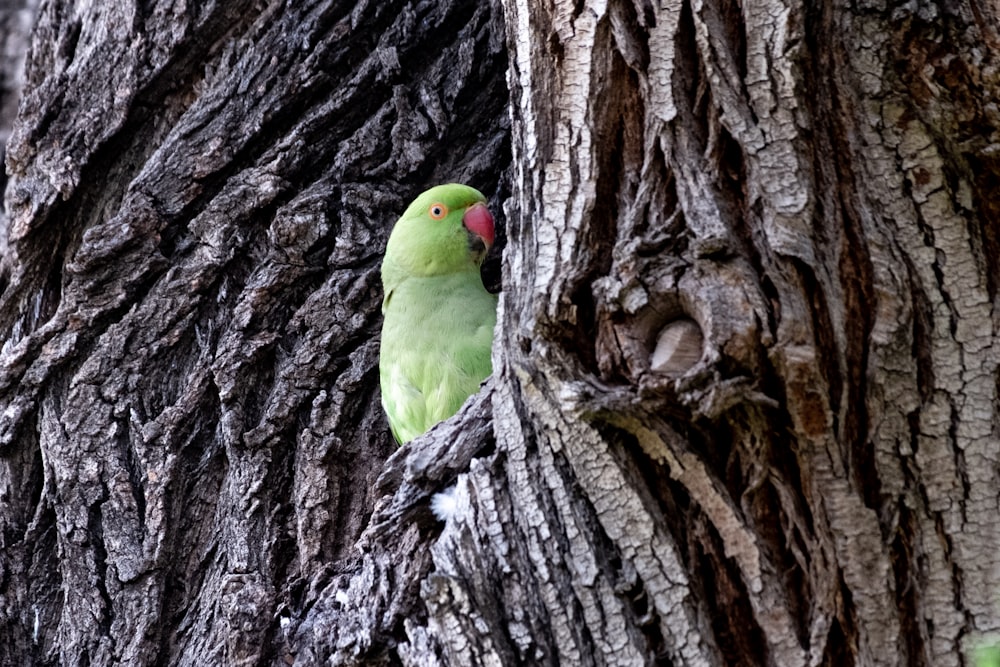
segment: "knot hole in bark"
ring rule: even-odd
[[[651,294],[637,284],[626,287],[616,281],[604,280],[594,285],[598,304],[598,333],[596,349],[601,373],[603,380],[622,380],[635,385],[641,384],[644,376],[651,372],[662,378],[678,378],[696,366],[704,357],[706,338],[700,317],[684,305],[676,294]]]
[[[701,360],[704,347],[704,337],[700,326],[691,319],[683,318],[671,321],[662,328],[657,335],[650,360],[650,371],[674,377],[682,375]]]

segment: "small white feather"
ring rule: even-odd
[[[459,507],[456,491],[456,486],[454,485],[445,490],[432,496],[430,504],[431,509],[436,518],[440,521],[446,521],[458,515]]]

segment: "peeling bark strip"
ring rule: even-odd
[[[376,366],[380,295],[377,268],[390,224],[413,195],[436,182],[460,179],[496,195],[509,152],[502,21],[497,7],[463,2],[77,3],[52,0],[41,7],[28,60],[25,92],[7,152],[10,246],[0,314],[0,665],[273,665],[306,650],[287,641],[334,572],[347,567],[377,497],[374,482],[394,449],[378,403]]]

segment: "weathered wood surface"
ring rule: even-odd
[[[8,147],[10,239],[0,323],[0,664],[204,664],[957,665],[981,633],[1000,631],[1000,425],[997,323],[1000,48],[995,9],[978,2],[898,5],[834,2],[816,8],[777,3],[503,0],[503,7],[467,2],[142,5],[43,4],[32,46],[21,114]],[[378,258],[393,216],[424,184],[461,179],[486,191],[508,232],[494,379],[457,417],[397,451],[377,404]],[[432,516],[431,497],[453,486],[455,513],[444,522]]]
[[[389,227],[409,198],[434,181],[464,180],[495,196],[509,155],[502,20],[497,6],[467,2],[83,3],[44,3],[32,41],[21,113],[8,146],[9,275],[0,302],[0,403],[0,664],[267,664],[285,659],[288,610],[301,610],[329,574],[348,560],[371,514],[384,461],[394,451],[378,404],[376,363],[380,295],[377,268]]]
[[[4,147],[4,151],[14,123],[24,84],[24,66],[29,44],[31,32],[38,8],[38,0],[18,0],[5,3],[0,8],[0,146]],[[5,207],[0,213],[0,267],[7,255],[8,218]],[[0,181],[5,187],[7,180],[6,171],[0,174]]]
[[[564,655],[597,653],[596,663],[641,663],[657,653],[685,665],[958,665],[977,636],[1000,629],[1000,512],[997,293],[1000,60],[996,8],[974,2],[895,5],[835,2],[816,7],[778,2],[506,2],[511,43],[514,168],[500,348],[506,352],[497,382],[495,429],[509,478],[539,478],[512,501],[521,508],[521,528],[550,575],[540,586],[547,616],[557,621],[551,651]],[[701,361],[678,379],[650,370],[658,334],[683,317],[696,321],[705,337]],[[546,552],[552,535],[570,536],[562,550]],[[623,589],[639,601],[631,616]]]

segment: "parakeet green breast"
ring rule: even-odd
[[[453,415],[492,371],[490,354],[496,317],[497,298],[484,289],[479,268],[494,239],[494,223],[481,192],[465,185],[449,184],[434,187],[417,197],[392,228],[382,266],[383,296],[383,323],[379,363],[382,400],[394,436],[400,445],[418,436],[437,423]]]

